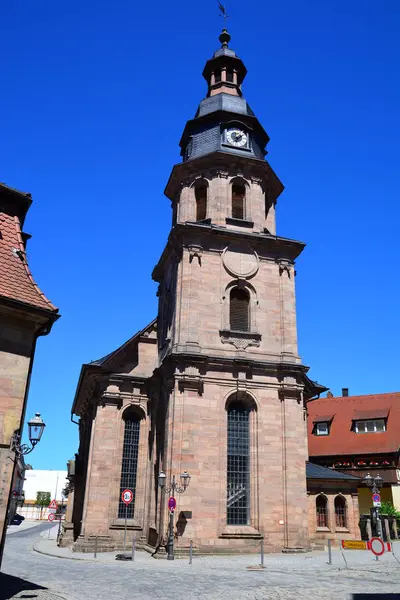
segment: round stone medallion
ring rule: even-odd
[[[259,266],[259,260],[257,254],[250,246],[244,245],[229,245],[224,251],[222,257],[223,264],[226,270],[233,276],[247,279],[253,276],[257,273]]]

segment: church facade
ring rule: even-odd
[[[202,71],[208,87],[206,98],[201,101],[194,118],[186,123],[180,143],[183,162],[173,167],[165,192],[172,204],[173,222],[166,247],[151,276],[158,284],[159,309],[157,318],[105,358],[83,365],[71,413],[79,417],[80,444],[71,485],[72,519],[65,526],[63,543],[74,541],[75,550],[92,550],[96,536],[99,550],[119,549],[123,543],[125,515],[130,537],[135,533],[139,546],[161,552],[167,536],[169,518],[168,495],[158,484],[159,473],[165,472],[167,484],[186,471],[190,476],[190,485],[176,497],[174,536],[176,549],[187,549],[190,539],[198,552],[256,551],[262,538],[267,552],[309,548],[306,478],[307,443],[306,402],[325,389],[310,380],[299,356],[297,344],[294,264],[305,244],[276,234],[275,207],[284,186],[265,159],[269,137],[242,94],[242,84],[247,72],[242,61],[229,46],[230,36],[225,29],[220,36],[221,45]],[[120,497],[124,488],[133,490],[133,502],[126,508]]]

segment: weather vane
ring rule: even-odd
[[[227,13],[225,6],[220,2],[218,3],[218,7],[220,11],[220,15],[224,20],[224,25],[226,28],[226,23],[229,16]]]

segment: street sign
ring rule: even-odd
[[[133,494],[131,490],[127,489],[122,492],[122,501],[127,505],[131,503],[133,499]]]
[[[369,545],[370,549],[376,557],[377,556],[382,556],[385,551],[385,547],[383,541],[379,538],[375,537],[370,540]]]
[[[366,541],[356,540],[342,540],[342,547],[343,549],[354,550],[366,550],[367,548],[367,543]]]
[[[48,509],[57,509],[58,507],[57,503],[55,499],[53,499],[50,503],[48,507]]]
[[[55,519],[55,515],[54,513],[50,513],[48,516],[48,520],[49,522],[53,522]]]
[[[381,502],[381,498],[379,493],[375,493],[372,495],[372,499],[375,504],[375,502],[379,503]]]
[[[169,498],[168,503],[169,510],[172,512],[175,510],[176,506],[176,500],[173,496]]]
[[[380,508],[381,506],[381,502],[379,501],[373,501],[373,507],[377,507]]]

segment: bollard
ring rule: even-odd
[[[97,554],[98,540],[98,536],[96,536],[95,539],[95,545],[94,554],[94,558],[97,558]]]
[[[136,536],[133,537],[132,546],[132,563],[134,560],[135,551],[136,545]]]
[[[332,543],[331,539],[329,539],[327,540],[328,544],[328,564],[332,565],[332,554],[331,543]]]
[[[193,553],[192,540],[190,540],[189,553],[189,564],[192,564],[192,557]]]
[[[261,540],[261,559],[260,566],[263,567],[264,567],[264,540]]]

